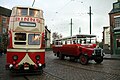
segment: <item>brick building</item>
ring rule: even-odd
[[[0,52],[4,52],[5,53],[6,52],[7,44],[7,34],[9,22],[10,17],[11,13],[11,10],[0,6]]]
[[[8,29],[9,21],[10,16],[11,14],[11,10],[0,6],[0,34],[6,33]]]
[[[111,50],[113,55],[120,55],[120,0],[116,1],[118,2],[113,3],[113,8],[110,12],[109,14],[110,22],[110,42]]]

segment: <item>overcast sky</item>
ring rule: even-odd
[[[63,37],[70,36],[70,20],[72,17],[73,21],[73,35],[78,34],[79,34],[79,26],[81,29],[81,33],[84,34],[89,34],[89,16],[88,14],[89,10],[89,6],[91,6],[93,15],[92,16],[92,34],[98,35],[97,36],[98,40],[101,41],[102,37],[102,33],[104,25],[105,26],[109,26],[109,17],[108,13],[112,10],[113,6],[112,6],[114,2],[118,1],[116,0],[35,0],[34,6],[33,7],[39,8],[43,10],[44,11],[45,25],[49,26],[48,27],[48,29],[50,29],[52,33],[54,32],[58,32],[58,33],[63,35]],[[0,2],[0,6],[5,7],[11,9],[15,6],[27,6],[31,7],[33,2],[33,0],[1,0]]]

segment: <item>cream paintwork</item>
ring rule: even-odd
[[[17,64],[20,65],[27,62],[28,63],[32,65],[36,65],[35,64],[31,59],[28,54],[27,52],[25,56],[23,59],[22,59],[20,63]]]

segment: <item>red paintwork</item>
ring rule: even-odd
[[[11,29],[9,32],[8,30],[9,39],[9,43],[8,48],[13,48],[12,41],[12,34]]]
[[[27,52],[7,52],[7,64],[13,64],[14,60],[11,58],[15,55],[19,56],[18,57],[18,60],[14,62],[18,63],[25,57],[26,53]],[[30,57],[35,64],[37,61],[35,58],[36,55],[40,55],[40,60],[38,61],[42,64],[45,64],[45,52],[28,52],[29,57]]]
[[[45,39],[44,38],[45,34],[43,32],[42,35],[41,44],[42,42],[41,47],[43,50],[45,47]]]
[[[68,44],[66,45],[60,45],[62,46],[56,45],[58,46],[53,45],[52,48],[54,53],[60,52],[61,53],[67,55],[76,56],[80,56],[80,54],[88,54],[86,55],[91,56],[93,52],[95,47],[96,47],[96,44],[89,45],[85,44],[87,45],[77,44]]]

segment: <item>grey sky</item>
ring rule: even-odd
[[[84,34],[89,34],[89,15],[87,14],[89,11],[89,6],[93,7],[92,8],[92,14],[93,12],[92,19],[92,34],[99,36],[99,40],[103,39],[102,38],[103,25],[104,26],[109,26],[109,17],[108,13],[110,12],[112,8],[112,4],[118,0],[36,0],[34,6],[34,7],[42,9],[44,11],[45,25],[47,25],[49,29],[51,29],[52,32],[58,32],[58,33],[63,35],[63,37],[68,36],[70,36],[70,20],[72,17],[73,21],[73,35],[78,34],[79,32],[79,27],[81,27],[81,33]],[[12,9],[12,7],[17,6],[27,6],[31,7],[32,5],[33,0],[1,0],[0,2],[0,6],[6,7],[7,8]]]

